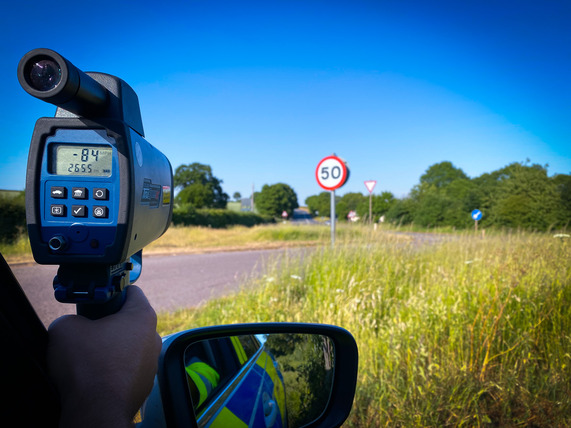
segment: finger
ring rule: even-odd
[[[123,307],[121,311],[126,310],[126,311],[139,310],[146,311],[150,309],[154,311],[142,289],[137,286],[133,285],[126,286],[126,296],[125,301]]]
[[[112,315],[130,319],[128,320],[138,320],[138,322],[144,321],[152,325],[153,329],[156,329],[157,321],[157,317],[155,312],[144,293],[138,286],[131,285],[126,288],[126,297],[124,305],[119,312]]]
[[[61,325],[64,325],[75,321],[71,321],[78,316],[77,315],[73,315],[69,314],[71,315],[64,315],[56,319],[50,324],[48,328],[48,332],[59,329]]]

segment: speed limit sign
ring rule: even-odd
[[[330,191],[337,189],[344,185],[347,180],[348,173],[346,165],[341,159],[336,156],[328,156],[320,161],[316,170],[316,178],[319,185],[324,189]]]

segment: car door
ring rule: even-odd
[[[199,426],[210,427],[248,427],[261,428],[274,427],[278,428],[285,426],[285,393],[283,383],[273,359],[265,350],[258,339],[253,336],[236,336],[224,341],[226,353],[234,356],[240,367],[235,376],[228,380],[224,387],[219,389],[216,394],[201,412],[198,419]]]

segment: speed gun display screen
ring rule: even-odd
[[[109,177],[112,173],[112,156],[113,152],[111,147],[102,145],[52,144],[50,147],[49,159],[50,173],[55,175],[72,176],[101,177]]]

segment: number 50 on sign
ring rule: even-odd
[[[318,183],[323,189],[331,191],[343,186],[347,180],[347,176],[348,174],[346,165],[341,159],[335,156],[329,156],[320,161],[316,169],[316,178]]]

